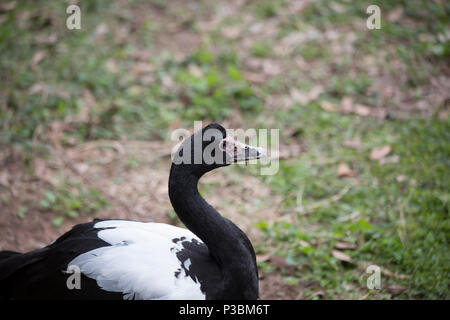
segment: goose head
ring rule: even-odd
[[[265,156],[265,149],[258,147],[250,146],[235,140],[227,136],[226,129],[216,123],[212,123],[202,129],[197,131],[191,136],[183,141],[173,157],[173,164],[179,166],[184,170],[188,171],[198,177],[212,170],[220,167],[227,166],[233,163],[242,162],[260,158]]]

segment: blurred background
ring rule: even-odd
[[[192,129],[194,120],[216,121],[229,128],[280,128],[280,168],[276,175],[261,177],[257,166],[226,168],[207,175],[199,186],[204,197],[224,215],[230,218],[249,235],[257,252],[262,299],[449,299],[449,240],[450,92],[449,1],[346,1],[203,0],[99,1],[15,1],[0,2],[0,249],[26,251],[45,246],[77,223],[99,218],[122,218],[180,224],[168,200],[167,189],[171,147],[170,132],[180,127]],[[68,4],[78,4],[81,10],[81,30],[69,30],[66,26]],[[381,290],[368,290],[366,267],[374,264],[381,268]],[[368,30],[366,8],[373,3],[381,8],[381,29]]]

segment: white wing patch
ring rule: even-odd
[[[191,264],[191,261],[189,257],[185,262],[184,260],[184,268],[189,271],[189,268]]]
[[[112,220],[95,223],[95,228],[112,228],[98,231],[98,237],[111,245],[92,250],[80,255],[68,264],[78,266],[83,274],[90,278],[95,279],[101,289],[112,292],[122,292],[125,299],[205,299],[205,294],[201,292],[199,281],[187,276],[175,254],[183,248],[181,242],[173,243],[171,239],[183,237],[188,241],[195,239],[200,242],[202,241],[188,230],[161,223],[146,223],[127,221]],[[184,267],[188,270],[191,263],[190,258],[184,262]],[[176,278],[175,271],[180,271]],[[84,286],[81,282],[81,291]]]

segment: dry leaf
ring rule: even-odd
[[[83,103],[78,114],[75,115],[74,119],[79,122],[88,123],[90,119],[90,114],[91,110],[95,108],[97,106],[97,102],[96,99],[90,90],[86,89],[83,93]]]
[[[94,33],[96,37],[97,38],[101,38],[106,34],[108,33],[109,29],[107,25],[103,23],[99,25],[98,25],[95,30]]]
[[[291,144],[293,145],[281,145],[278,151],[278,153],[276,150],[272,151],[271,155],[269,156],[273,159],[287,159],[296,157],[301,153],[302,149],[303,148],[299,145]]]
[[[0,11],[9,11],[13,10],[16,6],[16,1],[9,1],[11,2],[6,2],[0,3]]]
[[[438,120],[442,121],[446,120],[449,116],[450,112],[450,110],[443,110],[439,112],[438,116]]]
[[[150,60],[152,56],[152,52],[148,49],[139,49],[135,48],[129,55],[132,59],[141,61],[145,62]]]
[[[276,266],[280,268],[282,268],[289,267],[289,266],[286,262],[286,258],[275,255],[271,255],[270,257],[270,261]]]
[[[31,94],[44,93],[48,90],[46,90],[46,85],[43,83],[35,83],[30,87],[28,91]]]
[[[129,39],[129,35],[131,31],[129,26],[125,24],[123,24],[114,29],[114,41],[118,44],[122,44],[126,43]]]
[[[364,105],[358,104],[354,106],[354,112],[358,115],[364,117],[366,117],[370,115],[371,113],[371,109]]]
[[[309,100],[309,101],[307,102],[316,100],[322,93],[324,89],[323,90],[323,86],[319,85],[315,85],[308,93],[307,96]]]
[[[325,297],[325,292],[322,290],[321,290],[314,292],[312,295],[314,296]]]
[[[336,12],[341,14],[346,12],[346,7],[336,2],[331,2],[331,3],[330,7]]]
[[[146,74],[148,75],[144,75],[139,78],[140,83],[144,85],[147,85],[154,82],[155,81],[154,77],[150,74]]]
[[[233,26],[235,27],[230,26],[228,27],[224,27],[221,32],[224,37],[229,39],[233,39],[237,38],[240,34],[241,33],[241,29],[239,27]]]
[[[53,121],[50,125],[50,127],[47,133],[47,136],[54,148],[61,149],[61,139],[62,139],[65,128],[65,123],[58,121]]]
[[[383,158],[379,160],[379,163],[382,165],[390,163],[398,163],[400,159],[401,158],[397,155],[392,155],[394,156],[388,156],[390,157]]]
[[[362,146],[362,144],[360,140],[358,139],[348,139],[343,142],[343,144],[344,146],[350,148],[358,150],[361,150]]]
[[[30,18],[32,15],[31,11],[27,10],[19,10],[21,11],[17,12],[15,17],[16,25],[21,29],[28,29],[30,24],[31,19]]]
[[[44,35],[40,36],[35,39],[35,43],[39,45],[43,45],[52,44],[56,42],[57,40],[57,35],[58,34],[54,33],[49,35]]]
[[[351,262],[352,261],[350,257],[346,254],[338,250],[332,250],[331,252],[332,256],[341,261],[347,262]]]
[[[344,97],[341,101],[341,105],[340,112],[344,114],[354,113],[358,115],[363,117],[367,117],[371,115],[375,116],[381,119],[385,118],[387,114],[385,110],[381,109],[373,109],[368,106],[361,104],[354,104],[353,98],[349,97]]]
[[[80,174],[83,174],[88,171],[89,167],[89,165],[85,163],[76,163],[74,164],[73,165],[74,169]]]
[[[369,293],[368,293],[366,294],[365,294],[358,298],[358,300],[366,300],[369,295]]]
[[[37,69],[37,65],[45,58],[46,54],[46,52],[42,50],[37,52],[33,55],[33,56],[31,60],[31,69],[34,71],[38,70]]]
[[[326,101],[322,101],[320,104],[323,109],[327,111],[333,112],[337,110],[338,110],[338,109],[337,105],[334,104],[330,102]]]
[[[400,175],[396,177],[397,182],[403,182],[407,180],[407,177],[403,175]]]
[[[406,287],[401,285],[394,284],[392,285],[388,285],[386,288],[386,290],[390,293],[395,296],[399,295],[404,292],[407,288]]]
[[[370,154],[370,159],[373,160],[379,160],[387,156],[392,150],[391,146],[387,145],[384,145],[384,146],[373,148]]]
[[[356,211],[352,213],[343,217],[338,218],[339,221],[355,221],[359,218],[360,214],[359,211]]]
[[[352,250],[357,249],[357,245],[352,243],[344,242],[338,242],[337,244],[336,242],[335,248],[342,250]]]
[[[2,185],[6,187],[9,187],[9,175],[7,171],[0,171],[0,185]]]
[[[344,113],[351,113],[353,110],[353,99],[350,97],[344,97],[341,101],[341,112]]]
[[[141,86],[138,85],[134,85],[130,87],[126,91],[132,95],[136,95],[135,96],[139,95],[143,92],[144,88]]]
[[[252,70],[257,70],[261,69],[264,61],[262,60],[264,59],[250,57],[245,60],[245,65]]]
[[[323,91],[323,86],[319,85],[317,85],[310,89],[307,93],[306,93],[299,90],[295,88],[291,88],[290,95],[293,101],[298,102],[301,104],[306,104],[317,99],[321,94]]]
[[[140,76],[144,74],[149,73],[154,71],[154,67],[151,63],[143,62],[139,62],[135,64],[131,70],[131,73],[136,76]]]
[[[163,86],[166,89],[173,89],[175,87],[175,83],[174,81],[169,75],[165,74],[164,74],[161,78]]]
[[[55,95],[63,99],[70,99],[71,95],[71,93],[65,89],[65,87],[61,84],[62,85],[58,85],[55,87],[53,89],[55,93]]]
[[[290,1],[289,4],[289,9],[288,7],[289,12],[300,14],[309,6],[311,5],[310,1]]]
[[[337,175],[340,177],[353,177],[357,174],[345,163],[339,163],[337,171]]]
[[[248,81],[254,83],[264,83],[266,80],[265,76],[263,74],[244,71],[243,74],[244,78]]]
[[[303,240],[300,240],[299,243],[302,247],[311,247],[311,245],[307,242]]]
[[[290,96],[294,102],[297,102],[301,104],[305,104],[308,102],[308,98],[306,94],[303,92],[295,88],[292,88],[290,91]]]
[[[398,7],[394,9],[387,14],[387,20],[391,22],[396,22],[400,20],[403,15],[403,9],[400,7]]]
[[[188,70],[190,74],[198,78],[200,78],[204,76],[202,69],[195,64],[191,64],[188,66]]]
[[[383,120],[387,117],[387,113],[388,114],[386,109],[378,108],[374,109],[371,109],[371,115],[379,119]]]
[[[117,73],[119,70],[118,65],[117,67],[117,62],[113,59],[108,59],[106,62],[106,68],[109,72],[113,73]]]
[[[57,181],[53,176],[48,168],[47,164],[45,160],[39,158],[35,158],[33,162],[34,162],[34,170],[35,176],[41,180],[51,184],[52,185],[56,185]]]
[[[260,262],[264,262],[269,261],[272,255],[271,253],[267,253],[265,254],[257,254],[256,257],[257,261]]]
[[[270,76],[275,76],[281,73],[282,72],[281,68],[275,61],[271,60],[265,60],[263,64],[263,69],[264,73]]]

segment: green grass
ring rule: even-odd
[[[400,281],[387,277],[383,279],[385,286],[390,282],[404,285],[407,289],[402,297],[407,298],[423,297],[428,298],[448,298],[448,286],[450,255],[447,250],[450,231],[448,215],[450,148],[450,121],[443,122],[432,119],[412,119],[388,122],[380,125],[369,119],[355,124],[352,117],[330,114],[313,105],[293,111],[300,113],[294,118],[302,120],[297,125],[303,132],[302,139],[311,149],[299,159],[294,159],[281,163],[279,174],[265,178],[284,198],[284,213],[295,217],[298,204],[299,190],[302,190],[302,205],[306,207],[323,199],[328,199],[347,186],[352,187],[338,202],[323,206],[305,215],[298,216],[295,223],[259,223],[260,227],[275,244],[278,254],[286,257],[288,263],[298,265],[298,271],[293,275],[304,281],[314,281],[326,288],[329,296],[351,295],[354,287],[364,288],[366,278],[361,279],[361,270],[356,268],[357,262],[369,261],[384,268],[411,276]],[[370,149],[385,144],[392,145],[393,154],[400,156],[400,163],[380,165],[377,161],[369,160]],[[338,241],[357,243],[357,249],[344,251],[354,260],[356,264],[343,264],[330,253]],[[336,173],[339,161],[349,163],[357,172],[357,178],[351,180],[339,178]],[[343,140],[357,137],[361,139],[364,148],[359,153],[342,146]],[[377,297],[390,297],[386,291],[382,290]],[[354,220],[345,220],[355,212],[359,213]],[[313,245],[304,247],[298,240],[303,240]],[[347,293],[344,284],[352,284]],[[404,181],[397,177],[405,176]],[[325,164],[319,164],[326,158]]]
[[[252,54],[256,57],[263,58],[268,58],[266,57],[270,56],[271,50],[271,43],[268,41],[267,41],[261,40],[263,41],[256,42],[252,45],[251,50]]]
[[[18,1],[15,9],[0,14],[0,148],[20,152],[29,171],[34,157],[47,155],[54,138],[53,128],[64,123],[63,134],[58,139],[62,147],[97,139],[167,139],[174,124],[191,128],[193,120],[224,121],[241,117],[240,123],[247,128],[281,128],[282,144],[303,144],[307,150],[297,157],[281,161],[278,174],[260,178],[283,198],[281,211],[288,222],[254,221],[265,233],[264,242],[255,244],[259,253],[272,251],[286,259],[287,266],[280,271],[270,260],[259,264],[264,272],[281,272],[287,285],[312,284],[305,290],[306,298],[317,298],[314,292],[318,286],[330,298],[359,298],[368,293],[370,298],[392,298],[387,285],[397,284],[407,288],[398,298],[449,299],[449,179],[450,139],[449,120],[438,119],[439,111],[449,108],[444,104],[433,107],[432,117],[413,111],[402,117],[397,116],[398,106],[394,100],[380,101],[380,93],[372,87],[380,75],[392,79],[393,90],[406,96],[408,103],[430,99],[426,91],[431,79],[448,70],[449,43],[448,28],[449,5],[444,1],[384,1],[379,3],[382,13],[382,30],[369,31],[365,27],[367,1],[314,1],[298,12],[292,12],[287,1],[258,1],[245,4],[233,14],[218,20],[214,28],[206,28],[199,22],[217,9],[217,1],[199,1],[196,8],[172,5],[170,1],[156,0],[148,4],[133,0],[123,8],[109,1],[81,1],[82,31],[70,31],[65,28],[65,3],[38,1]],[[102,194],[81,184],[66,182],[57,187],[47,187],[39,208],[55,213],[54,225],[62,224],[63,219],[96,211],[108,205]],[[388,109],[389,117],[382,120],[326,111],[319,105],[322,99],[338,102],[345,97],[351,97],[355,102]],[[246,80],[246,72],[263,73],[246,65],[248,57],[285,66],[281,74],[266,76],[259,84]],[[325,88],[318,99],[301,104],[295,102],[287,106],[267,102],[273,97],[289,98],[292,87],[307,92],[318,83]],[[382,276],[383,289],[370,291],[364,286],[368,275],[358,265],[369,262],[407,277]],[[383,164],[369,159],[370,150],[388,144],[400,162]],[[180,30],[198,38],[198,45],[187,51],[170,32],[174,20],[181,23]],[[339,241],[354,244],[356,249],[343,251],[351,257],[353,263],[343,262],[333,256],[332,251]],[[283,50],[283,38],[304,32],[313,37],[293,46],[293,51]],[[351,179],[337,177],[337,165],[346,162],[357,174]],[[352,51],[336,54],[332,44],[346,43],[345,35],[353,35]],[[239,37],[231,39],[222,36],[221,30],[230,25],[241,30]],[[356,150],[342,146],[345,139],[361,139],[362,149]],[[403,8],[401,20],[389,22],[388,13],[399,7]],[[248,31],[273,25],[271,36],[261,36]],[[31,208],[19,206],[16,215],[25,220]],[[330,40],[323,34],[335,30],[341,38]],[[8,194],[1,194],[1,202],[5,205],[13,201]],[[337,201],[327,201],[347,188],[347,192]],[[107,26],[108,32],[99,36],[100,24]],[[42,61],[32,63],[40,51],[44,54]],[[130,170],[139,165],[131,158],[128,163]],[[205,186],[204,193],[214,192],[215,186]],[[57,41],[41,41],[55,34]],[[302,215],[300,206],[313,209]],[[171,210],[168,215],[173,222],[178,220]],[[375,68],[364,61],[373,57]],[[128,29],[123,39],[117,35]],[[149,13],[157,10],[159,19]],[[139,17],[143,11],[150,17]],[[307,65],[296,64],[300,59]]]
[[[53,190],[45,190],[44,197],[39,203],[42,210],[49,211],[57,214],[53,221],[54,226],[59,226],[63,222],[64,218],[76,218],[82,215],[89,215],[107,206],[107,202],[100,190],[93,188],[85,188],[82,184],[70,182],[65,182],[65,183],[57,187]]]

